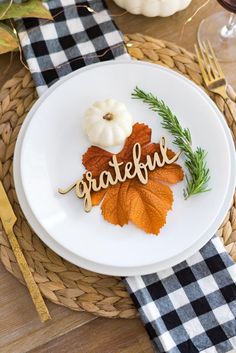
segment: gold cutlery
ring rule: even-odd
[[[235,120],[234,115],[235,117],[235,107],[233,103],[229,98],[227,94],[227,84],[225,76],[217,59],[213,49],[210,42],[208,40],[206,44],[206,42],[199,43],[199,46],[195,45],[195,50],[202,75],[205,84],[208,90],[219,95],[224,99],[227,104],[233,119]]]
[[[17,239],[14,233],[13,228],[15,224],[17,219],[15,215],[6,193],[3,186],[2,182],[0,180],[0,218],[12,249],[27,286],[31,296],[34,304],[42,322],[44,322],[51,319],[49,312],[45,303],[38,287],[35,281],[28,265],[20,247]]]

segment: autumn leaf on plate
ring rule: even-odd
[[[166,222],[167,212],[172,208],[173,200],[173,193],[167,184],[175,184],[183,179],[183,169],[175,163],[170,165],[166,165],[161,168],[157,168],[153,171],[148,173],[148,183],[144,185],[137,178],[120,183],[106,189],[102,189],[101,191],[92,193],[92,201],[93,205],[99,205],[102,201],[101,208],[104,219],[113,224],[123,226],[130,221],[147,233],[158,234]],[[133,126],[132,134],[127,139],[122,150],[116,156],[118,162],[125,162],[120,168],[122,174],[122,169],[127,162],[132,161],[133,146],[138,142],[142,147],[141,161],[146,161],[146,155],[152,156],[155,152],[160,153],[160,145],[155,143],[151,143],[151,130],[147,125],[138,123]],[[108,164],[111,159],[113,154],[98,147],[91,146],[83,156],[83,163],[86,169],[92,173],[94,178],[98,178],[101,172],[107,170],[114,176],[113,168]],[[176,154],[172,151],[168,150],[167,154],[170,159]]]

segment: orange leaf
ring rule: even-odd
[[[143,147],[150,143],[151,139],[151,133],[152,131],[147,125],[143,124],[136,123],[133,127],[131,135],[127,138],[123,148],[117,155],[118,162],[119,161],[124,161],[125,163],[131,160],[132,159],[133,147],[137,142],[141,145],[142,150],[143,152]]]
[[[135,180],[128,180],[123,183],[119,183],[108,190],[101,206],[103,218],[113,224],[122,226],[128,223],[129,219],[137,226],[142,229],[147,233],[158,234],[161,228],[162,228],[166,221],[167,212],[172,208],[173,198],[172,192],[168,186],[166,185],[149,180],[146,185],[141,184],[138,180],[134,179]]]
[[[99,205],[105,195],[107,191],[107,189],[101,189],[100,191],[96,192],[91,192],[91,195],[92,205],[95,206]]]
[[[108,162],[110,161],[112,157],[112,153],[106,151],[96,146],[91,146],[83,156],[82,158],[82,162],[86,169],[93,173],[93,177],[97,177],[103,170],[109,170],[106,168],[109,168]]]
[[[123,226],[123,225],[128,223],[129,218],[128,209],[128,196],[127,194],[129,185],[129,181],[127,181],[123,183],[119,183],[112,187],[107,190],[106,196],[103,201],[102,204],[101,208],[102,210],[102,214],[107,221],[113,224]]]
[[[107,189],[103,189],[98,192],[92,192],[92,205],[98,205],[102,201],[101,209],[104,219],[113,224],[122,226],[128,223],[130,219],[136,226],[142,229],[147,233],[158,234],[160,230],[166,222],[167,212],[171,209],[173,201],[173,194],[169,187],[162,183],[168,183],[173,184],[182,180],[184,175],[181,167],[176,164],[171,164],[156,169],[149,173],[149,178],[148,183],[144,185],[137,179],[127,180],[123,183],[119,183]],[[133,147],[137,142],[140,143],[142,152],[140,161],[145,163],[147,155],[153,156],[155,152],[160,153],[160,145],[156,143],[150,143],[151,139],[151,130],[147,125],[138,123],[133,126],[132,134],[127,139],[122,150],[116,155],[118,162],[125,163],[120,167],[121,173],[127,162],[132,161]],[[105,170],[110,172],[114,177],[114,170],[108,164],[111,159],[113,154],[95,146],[91,146],[83,156],[83,164],[88,171],[92,172],[94,178],[98,179],[101,172]],[[175,153],[168,149],[167,154],[170,159],[174,157]]]
[[[114,170],[108,164],[111,159],[113,154],[99,147],[95,146],[91,146],[83,156],[82,158],[82,162],[86,169],[92,172],[93,176],[96,177],[102,172],[100,171],[106,170],[110,172]],[[146,146],[151,140],[151,129],[147,125],[143,124],[136,123],[133,127],[132,133],[127,139],[122,150],[117,154],[116,154],[118,162],[124,162],[124,164],[132,158],[132,150],[135,143],[139,142],[141,146]],[[153,145],[152,150],[154,154],[155,150]],[[147,154],[150,152],[148,151],[145,153]]]
[[[137,226],[142,229],[147,233],[158,234],[160,230],[164,225],[166,221],[167,212],[172,208],[173,198],[172,192],[168,186],[160,183],[155,182],[150,179],[146,185],[141,184],[138,180],[131,180],[127,195],[127,199],[129,200],[129,219]]]
[[[177,164],[172,164],[170,165],[166,165],[161,168],[156,168],[154,171],[150,172],[149,173],[149,180],[151,180],[155,182],[163,182],[171,184],[174,184],[178,182],[183,180],[184,176],[184,174],[182,168]]]
[[[152,156],[155,152],[160,152],[160,145],[156,143],[150,143],[151,139],[151,130],[148,126],[144,124],[136,123],[133,127],[131,135],[127,138],[123,148],[116,156],[119,163],[124,161],[124,165],[120,167],[121,172],[127,162],[132,160],[133,147],[138,141],[140,144],[142,149],[141,162],[145,161],[146,156],[148,155]],[[111,159],[113,154],[99,147],[95,146],[91,146],[82,157],[82,162],[85,167],[88,171],[92,172],[94,178],[97,178],[103,170],[109,171],[113,174],[113,168],[108,164]],[[175,153],[168,149],[167,156],[170,158],[174,157]]]

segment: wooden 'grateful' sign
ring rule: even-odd
[[[87,213],[92,209],[91,191],[97,192],[103,189],[105,189],[118,183],[119,182],[124,182],[128,179],[132,179],[137,177],[142,184],[147,184],[148,180],[148,172],[152,171],[158,167],[162,167],[166,164],[172,164],[178,159],[180,152],[176,154],[173,158],[169,159],[167,155],[167,146],[165,137],[161,137],[160,142],[160,154],[156,151],[153,156],[147,155],[145,163],[140,162],[141,154],[141,146],[138,142],[133,146],[132,161],[128,162],[123,166],[124,162],[118,162],[116,155],[113,155],[108,165],[113,169],[115,176],[112,176],[111,172],[105,170],[101,172],[98,179],[93,178],[92,172],[87,171],[84,176],[84,177],[73,184],[66,189],[58,189],[59,193],[66,194],[76,187],[76,194],[78,198],[84,198],[84,208]],[[124,171],[122,176],[120,168],[122,166]]]

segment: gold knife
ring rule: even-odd
[[[7,236],[10,244],[25,281],[31,296],[34,304],[42,322],[44,322],[51,319],[49,312],[41,294],[39,288],[36,283],[31,272],[14,233],[13,228],[15,224],[17,219],[15,215],[6,193],[3,186],[2,182],[0,180],[0,217]]]

